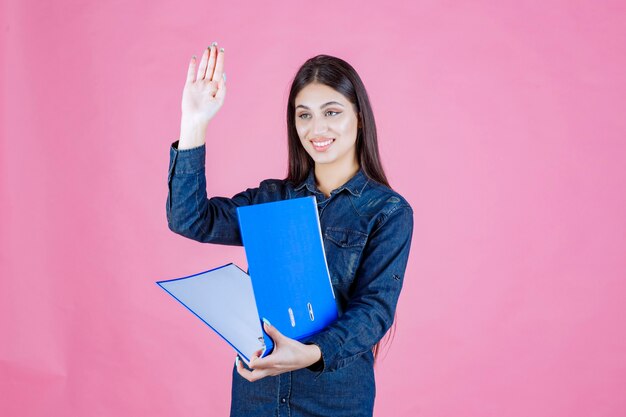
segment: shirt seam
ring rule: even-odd
[[[410,205],[406,204],[398,204],[388,212],[387,213],[383,213],[384,217],[378,225],[371,233],[375,233],[380,230],[392,215],[394,213],[398,211],[399,209],[406,208],[412,213],[412,209]]]

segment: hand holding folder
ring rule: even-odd
[[[179,301],[229,343],[247,364],[255,353],[262,349],[261,357],[271,354],[273,342],[262,329],[262,318],[269,320],[283,335],[296,340],[301,340],[324,329],[337,318],[336,304],[326,260],[315,198],[311,196],[241,207],[237,209],[242,239],[248,263],[249,275],[232,263],[186,277],[157,282],[162,288]]]

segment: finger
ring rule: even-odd
[[[266,370],[272,368],[276,368],[277,364],[278,364],[274,356],[273,355],[269,355],[269,356],[262,358],[256,358],[253,364],[251,362],[250,368],[256,370]]]
[[[263,370],[259,370],[247,371],[244,368],[244,375],[243,375],[248,381],[253,382],[257,381],[269,375],[267,371]]]
[[[195,79],[197,60],[196,56],[194,54],[191,59],[189,63],[187,75],[186,82],[193,82],[196,80]]]
[[[219,52],[217,54],[215,70],[211,79],[214,81],[219,81],[223,78],[222,77],[224,66],[224,54],[225,56],[224,48],[220,48]]]
[[[245,379],[251,382],[254,382],[268,375],[269,374],[265,371],[254,370],[252,371],[248,370],[243,367],[242,361],[239,361],[239,362],[237,366],[237,372]]]
[[[240,370],[245,370],[243,363],[243,362],[239,357],[237,354],[235,362],[236,366],[238,372],[240,372]]]
[[[261,354],[263,353],[263,349],[260,349],[254,353],[249,361],[249,365],[248,365],[251,369],[254,368],[254,363],[259,359]]]
[[[267,356],[260,358],[265,349],[261,349],[256,351],[251,360],[249,364],[250,369],[266,369],[274,367],[278,364],[277,360],[275,355],[271,354]]]
[[[238,373],[243,377],[247,379],[249,379],[251,372],[244,367],[242,359],[241,361],[237,355],[236,360],[236,368]]]
[[[242,375],[243,376],[251,374],[252,371],[246,368],[243,361],[237,355],[236,360],[236,366],[238,373]]]
[[[197,76],[197,80],[202,80],[205,78],[205,74],[207,69],[207,65],[209,50],[208,48],[203,51],[203,52],[201,60],[199,66]]]
[[[284,338],[284,336],[280,333],[276,327],[272,326],[268,320],[264,318],[263,320],[264,324],[264,328],[267,334],[271,337],[274,342],[274,344],[278,345]]]
[[[217,42],[213,42],[210,48],[210,53],[208,62],[208,66],[205,78],[208,82],[213,80],[217,50]]]
[[[215,98],[218,99],[223,100],[225,96],[226,92],[225,75],[224,73],[222,77],[220,80],[218,85],[218,89],[215,95]]]

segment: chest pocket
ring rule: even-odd
[[[325,241],[325,248],[326,256],[333,286],[339,289],[346,290],[352,283],[356,272],[363,248],[366,243],[368,235],[364,233],[354,230],[336,227],[327,227],[324,233]]]

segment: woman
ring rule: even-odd
[[[302,342],[287,338],[267,322],[263,327],[275,343],[275,351],[263,358],[253,357],[249,368],[237,358],[233,371],[231,416],[372,416],[375,388],[373,365],[379,341],[392,324],[409,254],[413,225],[413,212],[409,203],[389,186],[380,163],[374,119],[366,91],[359,76],[349,64],[335,57],[320,55],[310,59],[298,70],[291,87],[287,109],[289,163],[287,179],[265,179],[255,188],[249,188],[229,198],[217,197],[207,198],[205,171],[205,135],[208,124],[223,104],[226,91],[223,47],[218,51],[215,41],[203,54],[198,67],[195,56],[190,61],[183,94],[180,138],[170,147],[169,188],[166,210],[169,228],[180,235],[202,242],[230,245],[242,245],[236,210],[240,206],[314,195],[317,200],[325,251],[339,311],[339,319],[326,329]]]

